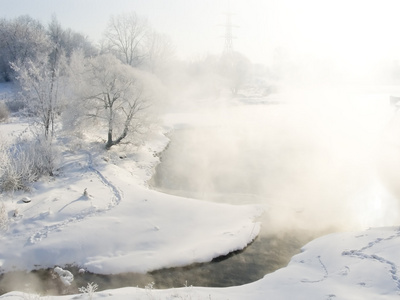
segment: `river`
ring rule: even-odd
[[[389,98],[387,92],[373,93],[355,92],[349,93],[323,93],[290,94],[268,101],[238,99],[184,114],[171,114],[168,119],[177,125],[170,135],[172,141],[162,155],[154,176],[149,183],[151,188],[167,193],[209,201],[229,203],[233,205],[256,204],[265,206],[265,213],[260,219],[262,230],[256,240],[245,249],[203,264],[196,264],[180,268],[163,269],[146,274],[122,274],[106,276],[88,273],[80,274],[78,268],[70,267],[75,276],[74,284],[67,289],[54,282],[51,269],[26,274],[20,273],[2,275],[0,279],[0,293],[7,291],[8,278],[27,276],[16,289],[26,289],[31,281],[40,286],[39,292],[49,294],[76,293],[78,288],[89,282],[96,282],[102,290],[128,286],[143,287],[154,281],[154,288],[169,288],[187,285],[221,287],[234,286],[252,282],[286,265],[292,256],[301,251],[301,247],[309,241],[325,233],[374,226],[387,213],[384,209],[377,210],[376,201],[383,201],[379,196],[380,187],[377,183],[376,163],[382,136],[387,131],[393,114],[388,106]],[[186,121],[179,120],[184,115]]]

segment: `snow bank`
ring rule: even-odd
[[[377,228],[359,232],[338,233],[325,236],[315,240],[306,245],[301,253],[293,257],[288,266],[268,275],[256,282],[242,286],[226,288],[211,288],[189,287],[165,290],[126,288],[97,292],[92,299],[166,299],[193,299],[232,300],[297,299],[302,300],[317,299],[346,300],[351,299],[374,300],[383,300],[398,299],[400,295],[400,282],[398,266],[400,265],[400,228],[396,227]],[[0,297],[8,300],[21,299],[21,293],[13,292]],[[76,299],[76,295],[53,297],[59,299]]]
[[[155,154],[167,140],[156,142],[134,153],[135,159],[106,157],[101,153],[94,154],[83,150],[64,153],[64,163],[59,177],[44,179],[35,184],[29,196],[31,202],[22,201],[24,194],[15,194],[13,198],[5,201],[10,217],[13,211],[18,211],[18,217],[11,217],[10,227],[7,233],[0,237],[0,266],[2,271],[21,270],[28,270],[73,264],[96,273],[111,274],[126,272],[136,272],[143,273],[160,268],[181,266],[199,262],[208,262],[214,258],[246,247],[260,232],[260,224],[254,221],[264,210],[258,206],[237,206],[218,204],[173,196],[164,194],[148,189],[145,184],[159,158]]]
[[[189,287],[165,290],[126,288],[99,292],[94,295],[93,299],[105,298],[110,299],[196,299],[229,300],[297,299],[301,300],[320,299],[344,300],[353,299],[374,300],[385,299],[398,299],[400,294],[400,283],[398,266],[400,265],[400,228],[396,227],[378,228],[358,232],[338,233],[325,236],[315,240],[306,245],[301,253],[293,257],[288,266],[273,273],[256,282],[242,286],[226,288],[211,288]],[[0,299],[20,299],[22,293],[14,292],[3,295]],[[53,297],[59,299],[76,299],[76,295]]]

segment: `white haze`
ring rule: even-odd
[[[268,104],[260,104],[260,99],[240,97],[235,99],[216,98],[205,102],[194,102],[189,111],[190,117],[181,123],[189,123],[188,127],[175,130],[170,148],[164,159],[158,178],[165,189],[172,189],[175,194],[189,189],[193,196],[207,200],[241,203],[255,203],[266,204],[268,208],[262,223],[268,231],[298,229],[334,230],[353,229],[396,224],[399,210],[395,187],[398,150],[391,146],[398,141],[399,129],[393,108],[389,104],[389,94],[396,91],[393,87],[361,88],[329,88],[317,89],[296,89],[262,99]],[[182,114],[171,114],[171,122],[177,123]]]
[[[163,163],[169,165],[163,175],[164,187],[176,190],[191,190],[196,197],[207,200],[266,204],[269,208],[263,220],[263,226],[280,230],[299,228],[323,230],[337,230],[363,228],[398,224],[399,218],[397,172],[400,153],[394,145],[399,141],[400,133],[397,114],[389,104],[389,95],[399,95],[398,63],[400,44],[396,36],[400,23],[397,13],[400,6],[396,1],[336,1],[331,3],[307,0],[303,1],[254,1],[253,6],[240,1],[230,1],[234,19],[244,25],[234,29],[238,37],[234,42],[234,47],[255,62],[265,62],[270,74],[265,80],[267,85],[277,87],[277,92],[260,100],[270,104],[248,105],[257,101],[249,97],[248,90],[242,90],[239,98],[227,99],[222,96],[203,97],[202,101],[193,100],[188,96],[181,100],[191,114],[189,123],[194,122],[194,129],[176,130],[177,144]]]
[[[61,24],[89,36],[94,42],[98,42],[106,26],[110,16],[133,11],[142,16],[147,17],[155,29],[169,35],[175,43],[178,55],[184,58],[194,58],[209,53],[218,54],[223,50],[225,14],[230,9],[233,14],[232,18],[234,39],[233,43],[234,49],[244,54],[254,62],[271,64],[276,61],[277,51],[284,51],[294,62],[307,56],[321,59],[345,69],[355,71],[382,60],[391,61],[400,57],[400,41],[397,37],[400,24],[398,16],[400,3],[395,0],[370,1],[356,0],[321,1],[317,0],[206,0],[198,1],[176,0],[87,0],[83,1],[75,0],[64,1],[42,0],[16,0],[12,2],[5,0],[0,0],[0,17],[13,18],[26,13],[46,23],[50,21],[53,14],[56,15]]]

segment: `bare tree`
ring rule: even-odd
[[[81,99],[85,101],[88,112],[87,116],[94,118],[97,120],[103,120],[107,128],[105,149],[109,149],[113,146],[118,144],[129,135],[140,131],[143,125],[143,116],[144,112],[149,106],[150,97],[146,90],[142,72],[129,66],[124,64],[111,54],[105,54],[87,60],[84,71],[81,75],[80,83],[82,83],[77,91]]]
[[[173,59],[175,55],[175,50],[172,42],[168,36],[164,34],[159,33],[154,30],[149,30],[149,33],[146,38],[145,45],[145,50],[146,56],[144,62],[146,69],[153,73],[153,74],[162,75],[163,71],[168,68]]]
[[[111,17],[104,35],[105,39],[104,44],[104,50],[111,52],[123,62],[131,66],[136,67],[140,65],[146,56],[144,45],[145,47],[146,37],[149,32],[149,27],[146,20],[138,16],[134,13],[124,14]]]

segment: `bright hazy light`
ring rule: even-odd
[[[234,44],[238,50],[246,54],[255,61],[273,64],[277,59],[277,50],[284,54],[285,59],[296,62],[302,61],[311,69],[319,68],[323,64],[340,71],[336,76],[340,77],[344,73],[359,77],[369,73],[376,72],[377,65],[391,64],[400,58],[400,40],[399,36],[400,24],[400,2],[393,0],[374,1],[352,0],[327,1],[313,0],[279,0],[259,1],[255,0],[245,1],[231,1],[232,10],[236,13],[233,18],[240,27],[236,28],[237,38]]]
[[[384,59],[398,59],[400,55],[400,41],[399,37],[400,21],[400,2],[396,0],[342,0],[332,1],[310,0],[206,0],[198,1],[176,0],[172,1],[162,0],[149,0],[145,1],[135,0],[71,0],[67,1],[37,0],[15,0],[11,6],[8,0],[0,0],[1,11],[0,17],[10,18],[23,14],[28,14],[45,22],[49,21],[54,13],[62,24],[89,35],[97,42],[103,31],[110,16],[133,11],[140,15],[145,16],[156,29],[170,35],[175,42],[178,53],[187,58],[195,57],[209,53],[218,54],[223,50],[225,14],[230,8],[234,25],[234,48],[249,57],[253,62],[272,63],[276,49],[281,49],[295,57],[306,55],[331,59],[335,63],[359,67],[366,63]]]

